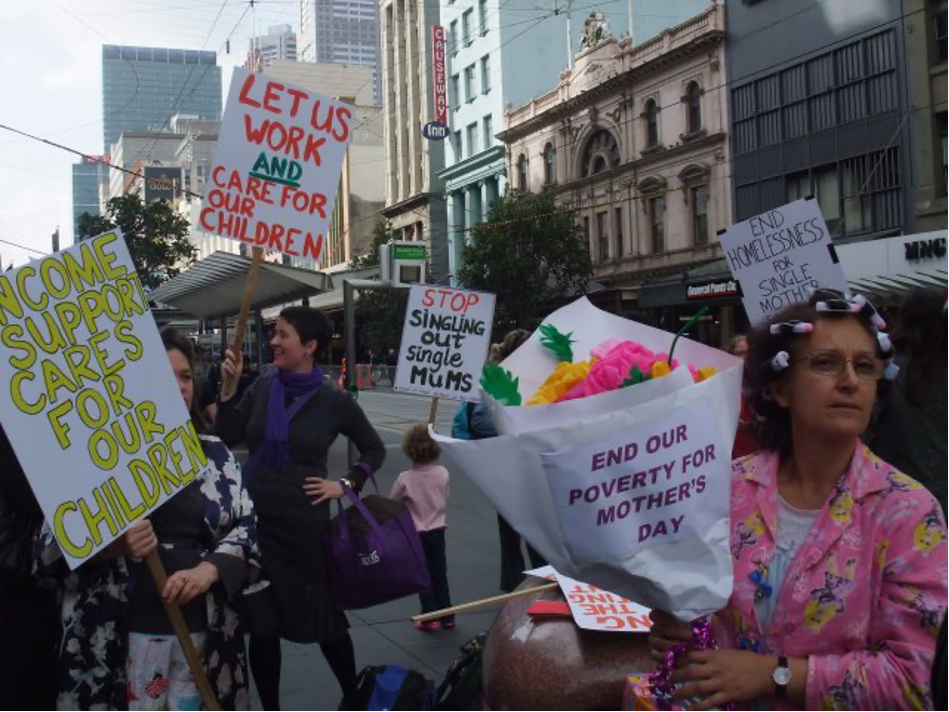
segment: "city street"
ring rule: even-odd
[[[413,668],[439,683],[462,643],[489,627],[495,611],[459,616],[455,630],[426,633],[415,630],[408,619],[420,610],[415,596],[349,615],[358,668],[379,664],[398,664]],[[499,552],[495,511],[470,481],[453,473],[447,518],[448,526],[447,544],[449,575],[453,604],[499,594]],[[376,476],[383,494],[387,494],[394,480],[409,464],[401,450],[402,433],[409,425],[427,421],[430,407],[430,399],[383,390],[360,393],[359,401],[388,448],[387,460]],[[281,702],[284,709],[335,709],[340,697],[337,684],[317,645],[307,646],[284,642]],[[331,476],[342,476],[346,470],[346,441],[341,437],[330,453]],[[439,432],[448,433],[458,403],[442,401],[436,422]],[[261,709],[255,688],[252,702],[255,709]]]

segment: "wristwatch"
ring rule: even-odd
[[[350,479],[346,478],[340,478],[339,481],[342,485],[343,484],[352,490],[356,490],[354,484]]]
[[[784,698],[786,694],[788,686],[791,680],[791,671],[789,667],[787,656],[779,656],[777,665],[771,676],[775,686],[775,696],[778,698]]]

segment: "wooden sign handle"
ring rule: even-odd
[[[221,710],[210,684],[202,661],[191,639],[189,630],[179,607],[175,604],[168,604],[162,599],[165,610],[170,622],[184,653],[195,681],[199,689],[203,703],[205,709],[214,711]],[[153,551],[144,558],[160,596],[167,580],[166,572],[157,551]]]
[[[429,417],[429,425],[434,425],[436,420],[439,402],[439,397],[433,397],[431,403]]]
[[[263,256],[263,248],[255,246],[252,250],[252,255],[237,323],[230,349],[235,355],[242,352],[243,340],[250,314],[250,310],[256,290],[258,278]],[[231,386],[237,386],[232,383],[233,377],[225,373],[222,391],[226,393],[230,391]],[[244,368],[248,368],[245,363]]]
[[[423,622],[440,618],[445,616],[473,612],[503,604],[510,600],[530,594],[554,589],[560,585],[556,582],[552,582],[534,587],[519,590],[509,593],[474,601],[444,609],[412,617],[411,620],[417,622]]]

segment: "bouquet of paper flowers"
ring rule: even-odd
[[[500,364],[486,364],[481,382],[482,398],[495,419],[500,437],[465,441],[435,435],[455,468],[471,478],[510,524],[560,572],[689,621],[723,608],[732,590],[729,532],[730,456],[740,405],[741,361],[715,348],[598,310],[584,297],[549,315],[531,338]]]

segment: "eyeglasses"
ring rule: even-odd
[[[849,362],[856,376],[862,380],[871,381],[881,380],[886,366],[880,359],[868,356],[858,356],[854,358],[848,358],[837,352],[820,352],[799,359],[795,362],[807,362],[810,371],[820,376],[827,377],[839,377],[844,371]]]

